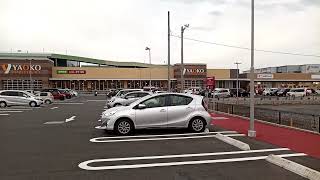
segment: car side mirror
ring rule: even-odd
[[[145,109],[146,107],[146,105],[144,104],[138,104],[137,109]]]

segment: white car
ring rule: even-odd
[[[136,91],[134,92],[130,92],[120,97],[117,97],[109,103],[107,103],[107,107],[110,108],[118,106],[124,106],[128,105],[137,100],[143,97],[148,95],[152,95],[152,93],[151,92],[141,91]]]
[[[263,91],[262,95],[267,96],[272,95],[274,91],[278,90],[278,88],[267,88]]]
[[[118,98],[130,92],[139,91],[143,91],[143,89],[124,89],[122,90],[121,90],[114,96],[108,101],[107,102],[107,103],[111,103],[111,101],[112,101],[116,98]]]
[[[45,104],[49,104],[53,103],[54,99],[53,95],[49,92],[41,92],[35,95],[39,97],[43,100],[43,101]]]
[[[288,92],[287,93],[288,96],[295,97],[302,97],[306,96],[307,92],[305,88],[294,88],[292,89]]]
[[[230,91],[229,89],[220,88],[216,88],[213,93],[213,97],[218,98],[225,97],[229,97],[231,96]]]
[[[2,90],[4,91],[0,91],[0,107],[3,108],[8,106],[19,105],[27,105],[33,107],[40,106],[43,102],[41,98],[34,95],[25,91],[15,90]]]
[[[102,122],[98,129],[112,130],[121,135],[127,135],[133,132],[134,129],[164,128],[187,128],[194,132],[203,132],[208,125],[209,127],[212,118],[207,111],[207,106],[202,96],[179,93],[161,93],[159,94],[155,94],[151,96],[146,96],[134,102],[128,106],[111,108],[103,112],[100,122]]]

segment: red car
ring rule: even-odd
[[[57,89],[45,89],[41,92],[49,92],[53,95],[54,99],[65,100],[66,96],[66,95],[62,93]]]
[[[68,90],[62,89],[57,90],[62,94],[64,94],[67,99],[71,99],[72,97],[72,95]]]

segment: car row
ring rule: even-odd
[[[263,90],[262,95],[267,96],[280,96],[284,97],[286,96],[295,97],[301,97],[318,94],[319,89],[318,91],[317,91],[311,88],[276,88],[267,88]]]

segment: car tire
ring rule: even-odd
[[[30,107],[36,107],[37,105],[37,103],[33,101],[32,101],[29,103]]]
[[[114,132],[118,135],[119,135],[123,136],[128,135],[132,133],[134,129],[134,126],[131,120],[127,119],[120,119],[115,123],[114,128]]]
[[[202,132],[204,131],[206,127],[206,123],[204,119],[199,117],[196,117],[190,120],[192,121],[189,122],[189,126],[188,127],[190,131],[198,133],[198,132]]]
[[[4,108],[8,106],[7,105],[6,102],[2,101],[0,103],[0,108]]]
[[[51,104],[52,103],[50,99],[49,101],[48,99],[44,101],[46,105],[47,104]]]

